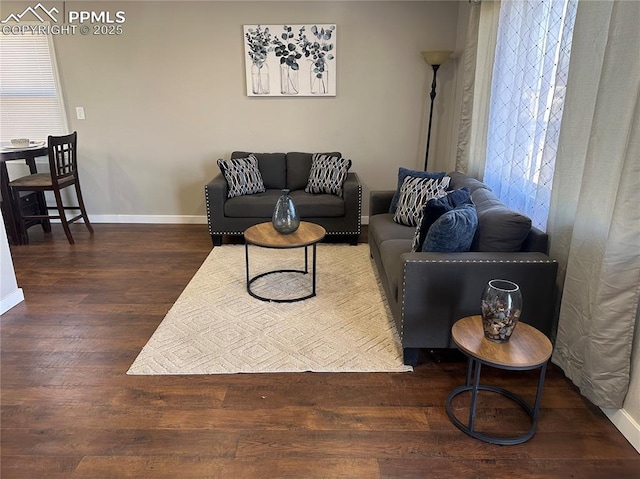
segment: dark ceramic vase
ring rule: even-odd
[[[520,318],[522,307],[522,297],[520,289],[518,285],[510,281],[498,279],[489,281],[482,296],[482,307],[481,305],[484,336],[491,341],[501,343],[508,342]]]
[[[298,215],[293,201],[289,195],[289,189],[282,189],[282,195],[278,200],[275,207],[272,218],[272,223],[276,231],[282,234],[289,234],[295,232],[298,228],[300,223],[300,219]]]

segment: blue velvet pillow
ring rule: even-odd
[[[421,251],[426,236],[430,227],[445,213],[452,210],[457,207],[464,204],[473,204],[471,197],[471,193],[469,187],[464,187],[452,191],[443,197],[431,199],[427,202],[423,208],[421,215],[421,220],[416,231],[412,247],[412,251]]]
[[[397,188],[390,205],[389,213],[395,214],[400,196],[400,193],[402,185],[406,176],[410,176],[420,178],[427,178],[431,179],[440,180],[446,175],[446,172],[442,172],[436,173],[417,170],[412,170],[402,167],[400,167],[398,171],[398,179]]]
[[[458,206],[452,210],[445,213],[430,226],[422,246],[422,252],[468,252],[471,246],[478,223],[478,220],[475,205],[466,203]]]

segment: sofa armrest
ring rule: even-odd
[[[543,253],[548,254],[548,235],[544,232],[532,226],[530,231],[528,235],[525,239],[521,247],[521,251],[526,252],[539,252]]]
[[[369,203],[369,216],[380,214],[389,213],[391,202],[396,190],[375,190],[370,192]]]
[[[343,184],[343,197],[345,200],[345,202],[351,202],[355,198],[359,197],[361,190],[361,183],[358,175],[354,172],[349,172]]]
[[[220,224],[223,220],[224,216],[224,205],[227,199],[228,189],[228,184],[222,173],[220,173],[205,185],[205,197],[208,223],[210,235],[215,229],[212,225]]]
[[[349,172],[343,186],[343,197],[345,204],[345,230],[350,232],[353,234],[359,234],[361,229],[362,192],[362,186],[358,175],[354,172]]]
[[[558,264],[544,253],[504,253],[467,252],[463,253],[406,253],[401,256],[403,270],[398,292],[402,313],[403,347],[453,347],[450,334],[451,326],[460,318],[481,313],[481,296],[488,281],[497,278],[510,280],[519,285],[523,295],[522,321],[535,327],[552,339],[555,334],[555,282]]]

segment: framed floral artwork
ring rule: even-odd
[[[285,97],[308,96],[336,96],[336,44],[337,30],[335,24],[309,24],[305,25],[243,25],[247,96],[276,96]]]

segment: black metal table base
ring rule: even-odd
[[[448,417],[457,428],[476,439],[493,444],[502,445],[515,445],[525,442],[533,437],[537,429],[539,409],[546,369],[546,363],[539,367],[540,371],[535,401],[533,407],[519,396],[503,388],[484,384],[480,384],[480,373],[482,361],[470,357],[468,363],[466,384],[456,388],[448,395],[445,406]],[[474,430],[478,391],[487,391],[499,394],[512,400],[520,405],[530,417],[532,422],[531,428],[523,435],[512,437],[500,437],[488,435]],[[471,392],[471,403],[469,411],[469,419],[466,425],[456,417],[453,411],[452,402],[457,395],[467,391]],[[500,366],[500,369],[511,370],[524,370],[521,368],[512,368]],[[475,373],[473,381],[471,377],[475,367]]]
[[[269,271],[260,274],[250,278],[249,257],[249,244],[245,242],[246,277],[247,291],[252,297],[266,302],[289,303],[302,301],[316,296],[316,244],[312,244],[312,288],[310,293],[306,295],[298,297],[282,299],[278,298],[271,298],[260,295],[252,291],[251,286],[257,280],[263,277],[270,275],[282,273],[287,273],[308,274],[309,270],[308,245],[304,246],[305,252],[305,263],[304,270],[284,269]]]

